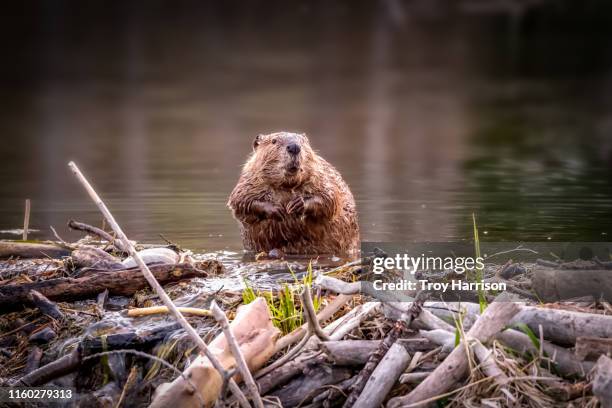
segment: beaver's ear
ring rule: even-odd
[[[257,135],[253,141],[253,150],[257,150],[256,149],[259,145],[261,140],[261,136],[263,135]]]

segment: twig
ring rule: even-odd
[[[252,376],[239,345],[235,337],[232,332],[225,314],[213,300],[211,307],[211,311],[216,321],[220,324],[228,344],[236,362],[241,375],[251,395],[251,397],[257,408],[263,408],[264,406],[256,384]]]
[[[114,245],[119,251],[125,252],[129,252],[122,242],[118,241],[112,236],[104,230],[91,225],[73,220],[69,220],[68,225],[69,228],[74,230],[83,231],[97,236],[101,239],[108,242],[110,245]]]
[[[86,190],[124,246],[136,262],[147,281],[180,324],[189,336],[210,361],[213,366],[220,374],[223,378],[225,372],[224,368],[202,339],[177,308],[158,282],[114,218],[106,206],[73,161],[69,162],[69,167]],[[230,379],[229,385],[232,392],[237,395],[243,407],[248,407],[249,405],[237,384],[233,379]]]
[[[56,239],[60,242],[65,246],[69,248],[73,248],[74,246],[66,242],[65,240],[61,238],[53,226],[50,226],[50,228],[52,232]]]
[[[305,316],[311,330],[318,338],[325,341],[329,340],[329,336],[323,332],[318,322],[315,309],[313,303],[310,287],[309,285],[304,285],[304,289],[301,295],[303,310]]]
[[[30,218],[30,214],[31,206],[30,199],[26,199],[25,202],[24,224],[23,229],[23,241],[27,241],[28,237],[29,222]]]
[[[120,397],[115,406],[115,408],[120,408],[121,405],[129,388],[132,386],[136,378],[136,376],[138,372],[137,366],[133,365],[131,369],[127,379],[122,390]]]

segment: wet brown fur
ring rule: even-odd
[[[253,143],[254,149],[244,166],[239,181],[230,196],[228,204],[241,227],[243,242],[247,250],[258,252],[276,249],[288,254],[349,254],[358,251],[359,233],[355,204],[351,191],[335,168],[311,149],[307,136],[300,134],[281,132],[258,136]],[[298,155],[289,154],[286,147],[295,143],[301,148]]]

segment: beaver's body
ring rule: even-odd
[[[281,132],[255,138],[254,151],[244,166],[240,179],[231,194],[228,204],[241,227],[245,249],[257,252],[276,249],[288,254],[349,254],[357,251],[359,244],[359,232],[356,209],[352,193],[335,168],[312,150],[305,135]]]

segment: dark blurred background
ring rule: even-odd
[[[66,238],[73,237],[64,225],[70,217],[99,225],[102,217],[65,166],[70,159],[78,162],[132,239],[159,242],[158,232],[188,248],[202,250],[241,249],[238,229],[225,204],[256,134],[282,130],[306,132],[315,148],[341,171],[356,196],[364,240],[444,241],[472,238],[471,213],[476,213],[483,240],[609,240],[612,229],[612,1],[465,0],[309,1],[58,1],[3,3],[0,126],[0,230],[22,226],[24,198],[32,198],[32,227],[42,230],[33,237],[48,238],[51,224]]]

